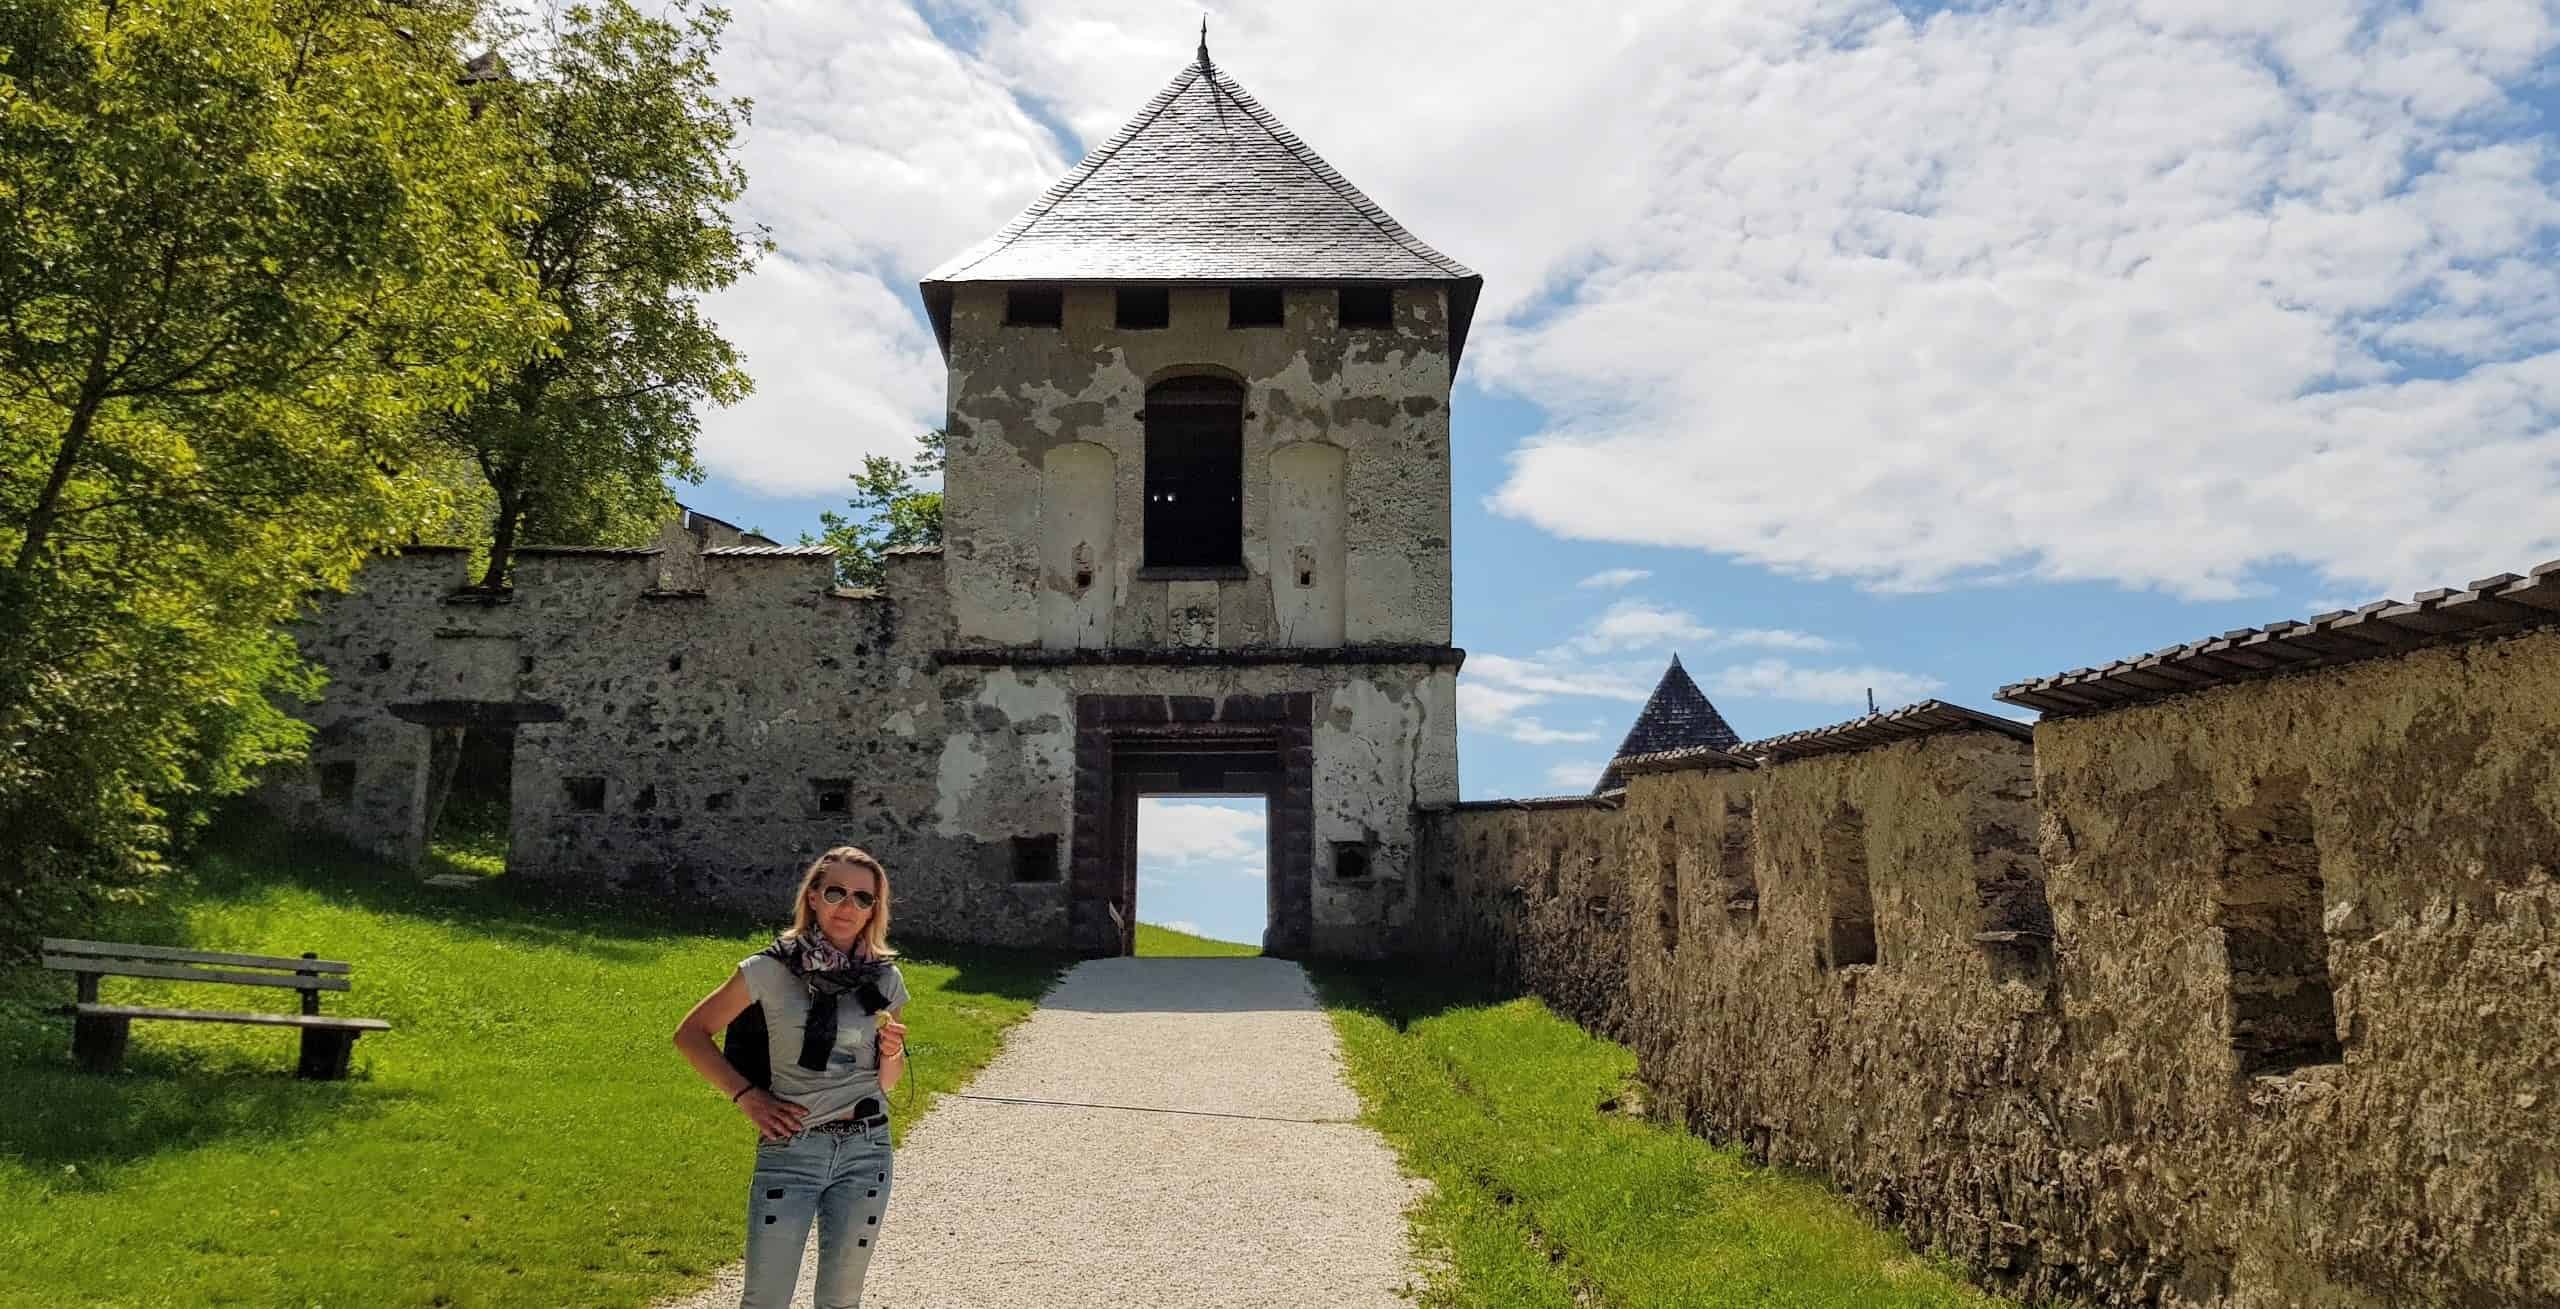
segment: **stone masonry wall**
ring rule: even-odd
[[[1631,1042],[1663,1111],[1777,1162],[1819,1170],[1870,1211],[2020,1291],[2122,1306],[2530,1306],[2560,1297],[2560,771],[2560,634],[2438,649],[2038,725],[2034,749],[1991,732],[1959,732],[1750,768],[1637,774],[1623,796],[1549,807],[1462,806],[1432,818],[1413,945],[1451,959],[1485,959],[1583,1022]]]
[[[461,594],[463,552],[429,547],[371,562],[349,594],[327,599],[296,636],[330,676],[322,701],[301,711],[318,729],[308,764],[279,773],[261,792],[264,803],[292,824],[333,831],[398,863],[422,857],[434,724],[526,718],[513,729],[511,873],[643,892],[671,902],[785,906],[799,869],[831,844],[862,844],[892,870],[898,929],[921,936],[1060,948],[1072,944],[1065,843],[1072,830],[1077,697],[1143,694],[1218,698],[1298,692],[1312,696],[1309,921],[1316,953],[1381,955],[1407,918],[1414,888],[1416,807],[1455,798],[1454,668],[1423,663],[945,666],[935,658],[951,631],[939,555],[892,555],[884,594],[838,592],[823,554],[534,549],[524,553],[503,603]],[[1059,838],[1056,876],[1022,881],[1017,839]],[[1338,876],[1330,856],[1336,842],[1365,843],[1371,866],[1357,877]]]

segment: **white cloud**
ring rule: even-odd
[[[1618,568],[1603,571],[1583,578],[1577,585],[1585,589],[1620,589],[1653,576],[1650,570],[1630,568]]]
[[[1869,666],[1820,668],[1798,666],[1782,659],[1770,658],[1714,670],[1704,681],[1710,694],[1864,706],[1868,690],[1873,690],[1879,708],[1890,708],[1929,696],[1944,685],[1934,677]]]
[[[1706,549],[1785,571],[1904,589],[2027,578],[2106,579],[2206,598],[2244,592],[2269,565],[2308,560],[2341,589],[2396,589],[2477,575],[2560,552],[2560,284],[2546,247],[2560,218],[2560,153],[2512,91],[2549,65],[2560,14],[2551,1],[2243,6],[2188,0],[2072,0],[1908,15],[1888,0],[1789,0],[1713,6],[1634,0],[1593,24],[1530,3],[1393,6],[1305,0],[1221,8],[1212,50],[1282,118],[1412,229],[1488,275],[1468,367],[1557,417],[1514,455],[1497,507],[1561,536]],[[1091,142],[1140,106],[1187,54],[1193,10],[1144,0],[1046,0],[1039,6],[957,5],[986,31],[984,74],[1052,108]],[[1021,138],[984,128],[965,98],[914,142],[978,135],[1022,155]],[[941,179],[1018,202],[1038,188],[1001,166]]]
[[[770,495],[840,491],[865,453],[912,454],[915,434],[940,424],[944,384],[939,352],[917,309],[916,278],[935,263],[991,231],[1069,165],[1045,130],[980,62],[939,42],[913,8],[886,0],[768,0],[738,9],[718,62],[725,90],[756,102],[741,152],[750,180],[740,217],[769,225],[779,248],[751,277],[708,300],[709,313],[746,355],[756,394],[729,410],[706,412],[700,454],[706,469]]]
[[[1524,711],[1560,696],[1641,703],[1650,692],[1650,684],[1629,678],[1624,669],[1585,666],[1491,654],[1470,654],[1458,686],[1458,711],[1461,724],[1532,745],[1599,742],[1607,735],[1599,728],[1557,728]]]
[[[1613,603],[1588,629],[1563,645],[1565,649],[1591,655],[1635,649],[1661,649],[1685,644],[1693,649],[1744,646],[1811,652],[1832,650],[1836,643],[1822,637],[1781,629],[1719,629],[1704,625],[1688,612],[1670,609],[1644,599],[1629,598]]]
[[[1138,855],[1142,868],[1181,875],[1205,872],[1251,878],[1265,876],[1265,816],[1261,809],[1225,803],[1142,797],[1139,802]]]
[[[1196,937],[1206,935],[1200,925],[1190,920],[1178,919],[1158,925],[1172,931]]]
[[[1596,783],[1606,768],[1606,762],[1575,760],[1552,764],[1545,775],[1549,784],[1559,789],[1559,793],[1578,793],[1586,791]]]

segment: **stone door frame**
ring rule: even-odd
[[[1185,793],[1265,794],[1268,907],[1264,951],[1278,957],[1303,957],[1312,943],[1313,830],[1313,693],[1290,692],[1213,696],[1096,694],[1077,696],[1073,822],[1069,872],[1069,916],[1072,947],[1092,955],[1126,955],[1134,950],[1135,857],[1137,774],[1155,775],[1168,758],[1198,753],[1256,759],[1253,787],[1158,787]]]

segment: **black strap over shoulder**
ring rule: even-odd
[[[770,1048],[766,1021],[760,1003],[751,1003],[723,1032],[722,1052],[730,1064],[755,1087],[769,1091],[771,1087]]]

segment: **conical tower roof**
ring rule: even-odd
[[[1481,283],[1479,275],[1415,237],[1324,161],[1209,58],[1204,42],[1197,55],[1125,126],[1000,230],[927,274],[920,287],[947,349],[950,285],[963,282],[1156,284],[1195,281],[1239,283],[1451,282],[1452,360],[1461,347]]]
[[[1741,743],[1738,736],[1686,672],[1676,654],[1593,791],[1596,795],[1625,785],[1614,760],[1625,757],[1693,747],[1731,751]]]

